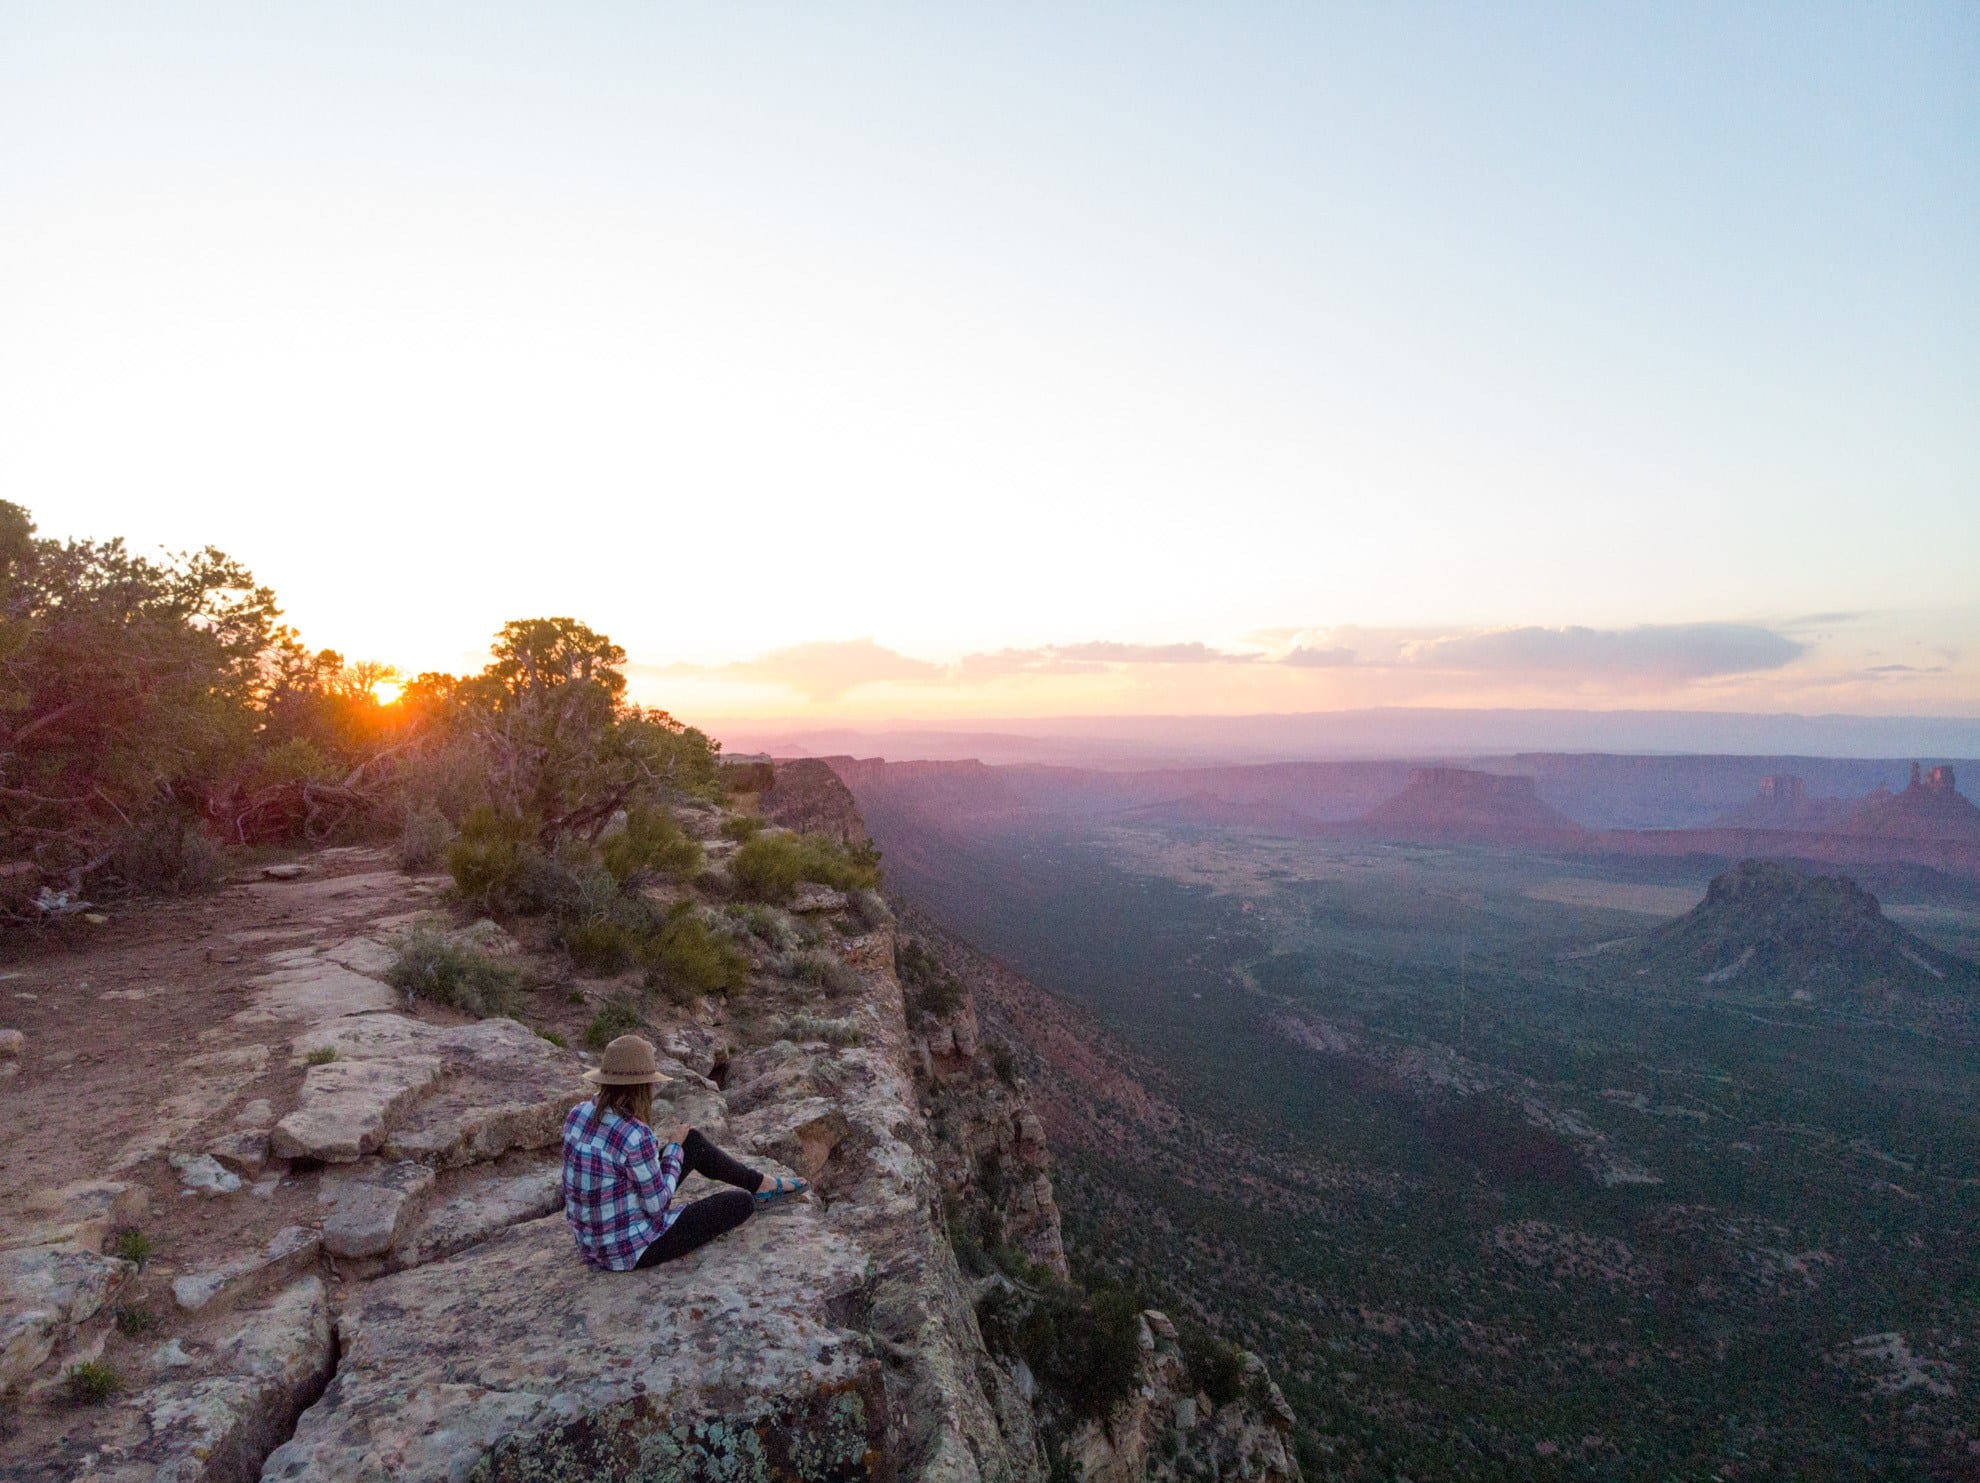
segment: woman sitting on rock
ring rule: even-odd
[[[664,1144],[651,1125],[653,1086],[668,1079],[657,1072],[653,1045],[638,1035],[615,1038],[605,1050],[600,1068],[584,1074],[598,1094],[570,1110],[564,1125],[562,1182],[566,1216],[584,1261],[595,1269],[618,1271],[649,1268],[683,1255],[746,1221],[757,1207],[804,1194],[808,1186],[803,1179],[765,1176],[748,1168],[685,1125],[672,1130]],[[734,1187],[676,1209],[671,1200],[686,1170]]]

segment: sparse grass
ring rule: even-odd
[[[452,942],[429,928],[416,929],[404,942],[398,956],[385,975],[387,982],[403,991],[483,1017],[513,1013],[519,1002],[522,976],[517,968],[479,951]]]
[[[539,1028],[536,1032],[541,1038],[562,1049],[568,1049],[568,1039],[558,1031]]]
[[[785,833],[761,833],[746,841],[732,858],[731,870],[740,894],[757,900],[773,902],[787,901],[799,883],[809,881],[843,890],[877,887],[880,880],[878,851],[870,845],[846,846],[820,836]]]
[[[855,1017],[824,1018],[805,1013],[790,1016],[784,1023],[782,1032],[785,1038],[795,1041],[822,1041],[830,1045],[843,1048],[863,1044],[864,1031]]]
[[[304,1063],[309,1066],[320,1066],[334,1063],[338,1058],[338,1051],[333,1047],[320,1047],[307,1053]]]
[[[71,1367],[65,1375],[67,1395],[72,1405],[89,1406],[102,1404],[124,1388],[122,1379],[115,1369],[100,1361],[87,1361]]]
[[[644,1022],[638,1004],[629,998],[622,996],[608,1001],[595,1015],[584,1032],[584,1044],[589,1050],[602,1051],[615,1038],[638,1030]]]
[[[133,1339],[145,1337],[156,1331],[162,1325],[158,1315],[144,1303],[118,1306],[114,1311],[115,1325],[121,1335]]]
[[[135,1263],[141,1267],[146,1264],[156,1249],[154,1241],[142,1231],[134,1227],[128,1227],[118,1231],[113,1238],[110,1254]]]
[[[856,992],[862,984],[858,973],[841,959],[831,954],[820,952],[807,952],[797,956],[793,964],[796,977],[805,982],[823,987],[831,994],[840,995]]]

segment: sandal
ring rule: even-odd
[[[753,1196],[758,1205],[769,1205],[785,1199],[800,1197],[809,1191],[809,1183],[800,1177],[773,1176],[773,1187],[755,1192]]]

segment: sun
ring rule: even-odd
[[[393,679],[380,679],[371,686],[371,696],[379,706],[389,706],[399,702],[406,688],[403,682]]]

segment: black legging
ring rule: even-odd
[[[644,1250],[636,1265],[641,1269],[650,1268],[684,1255],[747,1221],[757,1207],[754,1195],[764,1178],[716,1146],[697,1130],[690,1130],[683,1141],[684,1173],[693,1172],[734,1187],[693,1202],[682,1208],[671,1226]]]

